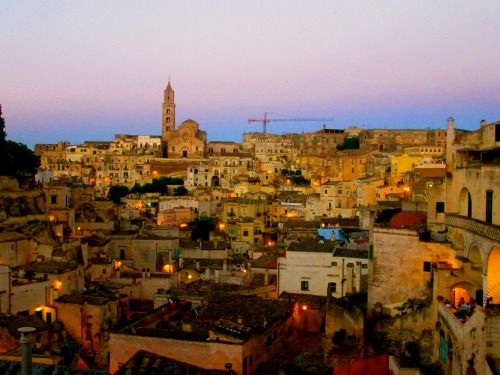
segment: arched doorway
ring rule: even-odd
[[[490,303],[500,304],[500,249],[496,248],[491,250],[488,258],[487,271],[486,280],[487,278],[486,298],[491,298]]]
[[[470,302],[470,293],[465,289],[460,287],[456,287],[451,290],[450,301],[452,305],[453,306],[457,307],[461,305],[463,303],[465,303],[469,304]]]
[[[459,197],[459,214],[463,216],[472,217],[472,202],[470,192],[465,188],[461,190]]]
[[[213,176],[211,179],[211,186],[214,187],[218,187],[219,185],[219,177],[217,176]]]

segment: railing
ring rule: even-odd
[[[500,226],[492,224],[489,224],[479,220],[455,214],[446,214],[446,218],[445,222],[447,226],[457,227],[487,238],[496,241],[500,241]]]
[[[470,331],[476,327],[484,325],[485,315],[484,309],[478,306],[474,311],[467,321],[461,323],[455,316],[453,312],[442,303],[440,303],[438,308],[440,321],[443,322],[458,340],[464,340],[468,336]]]

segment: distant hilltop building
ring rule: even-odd
[[[164,101],[162,105],[162,129],[163,157],[168,158],[180,158],[199,159],[205,157],[205,152],[207,139],[207,135],[206,131],[199,130],[199,124],[190,119],[185,120],[177,129],[175,123],[175,107],[174,92],[169,81],[164,93]]]

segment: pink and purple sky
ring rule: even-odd
[[[454,116],[456,127],[475,130],[483,118],[490,122],[500,120],[500,39],[499,34],[500,2],[491,0],[481,1],[370,1],[267,1],[96,1],[5,1],[0,6],[0,97],[8,138],[29,145],[67,140],[74,144],[89,140],[112,140],[116,133],[160,135],[161,131],[161,103],[169,75],[176,95],[177,125],[190,117],[198,122],[210,140],[240,140],[243,132],[262,131],[262,123],[247,123],[248,118],[261,118],[266,111],[301,117],[333,117],[336,121],[327,123],[329,128],[344,128],[352,125],[369,128],[445,128],[447,117]],[[276,122],[268,124],[268,131],[275,134],[319,130],[322,122]]]

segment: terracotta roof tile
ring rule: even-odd
[[[411,228],[418,224],[426,221],[427,217],[427,213],[415,212],[411,212],[403,211],[398,213],[391,218],[389,222],[389,226],[393,228]]]

